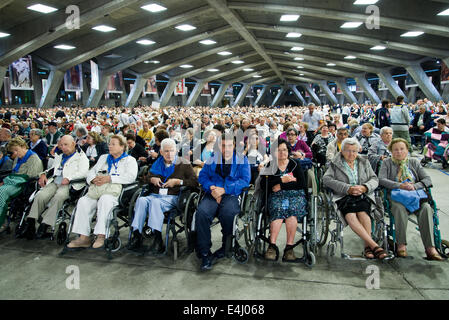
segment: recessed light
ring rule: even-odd
[[[409,31],[411,32],[407,32],[401,35],[401,37],[416,37],[421,35],[425,33],[421,31]]]
[[[120,58],[123,56],[116,54],[113,53],[105,56],[103,57],[107,58]]]
[[[196,29],[196,27],[186,24],[182,25],[180,25],[175,28],[182,31],[190,31]]]
[[[217,42],[209,39],[205,40],[200,41],[201,44],[207,45],[211,45],[216,43]]]
[[[369,5],[374,4],[378,2],[378,0],[356,0],[354,3],[354,5]]]
[[[243,71],[248,72],[254,71],[254,69],[250,68],[246,68],[244,69],[243,70]]]
[[[155,13],[156,12],[165,11],[166,9],[166,8],[157,4],[151,4],[143,6],[141,8],[148,11]]]
[[[58,10],[58,9],[48,6],[40,4],[37,4],[27,7],[27,9],[43,13],[50,13]]]
[[[73,46],[67,45],[61,44],[63,45],[57,45],[53,47],[55,48],[64,50],[68,50],[75,49],[75,47]]]
[[[291,51],[301,51],[305,49],[301,47],[300,47],[293,47],[292,46]]]
[[[364,23],[362,22],[347,22],[340,26],[342,27],[339,28],[357,28]]]
[[[448,16],[449,14],[449,9],[447,9],[443,11],[436,15],[441,16]]]
[[[0,38],[6,37],[11,35],[10,34],[6,33],[0,32]]]
[[[142,63],[147,64],[151,63],[149,62],[151,61],[145,61]]]
[[[217,72],[220,70],[218,69],[207,69],[208,72]]]
[[[303,76],[305,75],[302,73],[298,75]]]
[[[280,21],[297,21],[300,16],[298,15],[282,15],[280,19]]]
[[[375,46],[369,49],[373,50],[384,50],[387,48],[384,46],[377,45],[379,46]]]
[[[259,75],[254,75],[253,78],[260,78],[263,76]]]
[[[98,26],[92,28],[92,29],[103,32],[110,32],[116,30],[115,28],[108,26],[104,25],[100,25]]]
[[[230,61],[234,64],[241,64],[245,62],[241,60],[233,60],[235,61]]]
[[[179,67],[183,68],[187,69],[185,68],[191,68],[194,66],[190,65],[186,64],[187,65],[182,65]]]
[[[221,51],[223,52],[219,52],[218,54],[223,56],[230,55],[233,53],[226,51]]]
[[[294,60],[297,61],[301,61],[305,59],[300,57],[299,57],[295,57]]]
[[[150,63],[154,64],[158,64],[161,62],[159,61],[153,60],[149,61],[148,60],[144,61],[145,64],[149,64]]]
[[[286,37],[289,38],[298,38],[302,36],[302,34],[300,33],[291,32],[287,34]]]
[[[154,41],[146,39],[143,39],[135,42],[139,43],[137,44],[146,45],[150,45],[155,43]]]
[[[297,66],[298,69],[304,69],[304,67],[302,66]]]
[[[356,57],[354,56],[349,55],[345,57],[343,58],[345,59],[349,59],[347,60],[356,59]]]
[[[327,66],[333,67],[331,66],[336,66],[336,64],[332,63],[328,63]]]

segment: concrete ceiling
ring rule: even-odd
[[[354,0],[260,0],[252,1],[196,0],[183,1],[177,0],[45,0],[45,4],[55,7],[59,10],[48,15],[26,9],[36,1],[20,0],[2,0],[0,4],[0,32],[10,33],[10,37],[0,38],[0,67],[5,67],[22,56],[32,54],[38,61],[63,72],[72,66],[95,58],[104,72],[128,71],[133,74],[149,75],[157,71],[171,77],[187,76],[198,80],[208,79],[226,82],[232,80],[247,82],[259,81],[247,75],[259,72],[274,83],[283,85],[292,82],[292,72],[299,64],[304,66],[304,74],[314,79],[326,80],[338,77],[354,77],[364,72],[374,73],[378,69],[404,67],[413,62],[449,58],[449,16],[436,16],[449,7],[448,1],[379,0],[376,4],[380,14],[380,29],[369,29],[365,24],[369,15],[365,13],[367,5],[354,5]],[[70,5],[77,5],[81,11],[80,28],[73,30],[66,28],[65,23],[68,16],[65,9]],[[154,2],[168,9],[158,13],[145,12],[141,7]],[[91,29],[95,26],[103,24],[115,27],[115,31],[103,33]],[[284,14],[300,14],[300,19],[292,22],[281,22],[280,17]],[[364,22],[357,29],[340,29],[343,22]],[[416,38],[403,38],[400,34],[418,30],[426,33]],[[174,28],[181,24],[192,24],[196,30],[184,32]],[[58,44],[75,45],[75,49],[66,51],[53,48]],[[147,46],[140,45],[135,41],[149,38],[157,43]],[[298,32],[303,35],[299,38],[286,38],[287,32]],[[211,38],[216,44],[205,46],[198,41]],[[376,45],[382,45],[388,48],[382,52],[369,49]],[[219,56],[217,51],[231,51],[231,56]],[[181,64],[193,64],[193,69],[181,69]],[[230,61],[243,58],[245,64],[234,64]],[[144,60],[158,60],[160,64],[145,64]],[[205,70],[212,67],[220,70],[216,74]],[[303,47],[303,51],[291,51],[292,46]],[[343,59],[348,55],[357,56],[354,60]],[[337,65],[329,68],[325,62],[332,62]],[[242,71],[250,66],[254,71]],[[304,61],[294,61],[301,56]]]

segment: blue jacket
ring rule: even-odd
[[[251,172],[247,157],[243,157],[237,156],[234,152],[230,175],[223,179],[216,171],[216,166],[221,164],[221,154],[219,153],[208,159],[200,172],[198,180],[205,192],[211,193],[210,186],[217,186],[225,189],[225,194],[237,196],[241,194],[244,188],[249,186],[251,178]]]

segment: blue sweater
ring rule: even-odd
[[[225,189],[225,194],[237,196],[241,194],[244,188],[248,187],[251,179],[251,172],[247,157],[239,157],[234,153],[230,174],[223,179],[216,171],[217,164],[221,166],[221,154],[216,154],[212,157],[208,159],[200,172],[198,180],[205,192],[211,193],[210,186],[217,186]]]

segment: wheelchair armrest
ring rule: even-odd
[[[70,182],[68,183],[73,184],[80,183],[84,183],[86,182],[86,178],[82,178],[78,179],[70,180]]]
[[[134,189],[134,188],[138,187],[138,182],[132,182],[134,183],[127,184],[123,184],[122,187],[122,192],[123,192]]]

